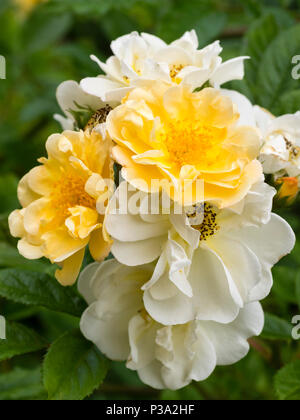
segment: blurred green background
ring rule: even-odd
[[[0,81],[0,294],[0,315],[4,315],[9,322],[9,340],[0,342],[0,399],[47,399],[47,394],[42,383],[42,361],[48,347],[63,334],[78,327],[79,315],[85,305],[72,289],[72,305],[64,312],[62,303],[57,311],[39,305],[10,289],[7,279],[20,277],[24,284],[30,285],[26,271],[36,276],[37,282],[48,281],[53,285],[53,268],[46,262],[28,262],[19,256],[15,248],[15,241],[9,235],[7,227],[7,214],[18,206],[16,191],[18,180],[36,164],[36,159],[44,154],[44,147],[47,136],[61,129],[53,119],[53,114],[59,111],[55,96],[57,85],[67,79],[79,80],[88,76],[96,76],[100,69],[88,58],[91,53],[105,60],[110,54],[110,42],[117,37],[134,30],[154,33],[169,42],[179,37],[187,30],[196,28],[201,47],[218,38],[222,41],[224,59],[245,54],[253,58],[246,66],[246,81],[235,82],[228,85],[247,95],[252,101],[268,108],[276,115],[297,111],[300,107],[300,80],[293,80],[291,76],[292,67],[291,60],[294,55],[300,55],[300,0],[99,0],[50,0],[26,11],[12,1],[0,0],[0,54],[7,59],[7,79]],[[277,209],[292,225],[299,237],[297,245],[292,255],[284,259],[274,270],[275,283],[271,296],[262,303],[267,314],[264,332],[260,338],[252,340],[250,353],[244,360],[234,366],[217,368],[214,374],[206,381],[192,384],[183,390],[158,392],[143,385],[134,373],[126,369],[122,363],[111,363],[107,377],[102,385],[94,392],[95,384],[76,398],[62,386],[63,391],[52,399],[81,399],[90,394],[89,399],[264,399],[300,399],[300,341],[291,339],[292,317],[300,313],[300,208],[298,201],[291,209]],[[74,344],[79,337],[67,338]]]

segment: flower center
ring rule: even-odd
[[[90,131],[98,125],[106,122],[107,117],[110,112],[113,109],[108,105],[106,105],[106,106],[100,109],[94,114],[92,116],[88,122],[85,128],[86,129],[90,130]]]
[[[81,206],[93,209],[97,208],[95,199],[90,196],[85,190],[86,179],[72,174],[68,174],[62,178],[54,184],[52,196],[52,204],[55,208],[60,216],[65,219],[71,214],[69,209],[70,209],[76,206]]]
[[[205,241],[216,234],[220,229],[220,227],[217,222],[216,217],[217,219],[217,214],[212,205],[208,204],[209,203],[205,203],[201,205],[194,205],[194,212],[190,211],[187,215],[190,220],[190,223],[193,228],[199,231],[201,235],[200,240]],[[201,224],[192,224],[195,223],[199,223],[199,216],[201,216]]]
[[[210,167],[215,164],[222,150],[223,143],[226,135],[226,128],[219,128],[203,124],[197,121],[189,120],[179,120],[174,122],[170,122],[165,126],[165,130],[161,136],[161,140],[166,147],[171,161],[181,167],[185,165],[191,165],[205,167]]]
[[[173,81],[173,82],[179,82],[180,84],[181,79],[179,78],[177,78],[177,76],[179,73],[185,66],[181,64],[174,64],[170,66],[170,76]]]
[[[290,159],[294,159],[298,157],[300,153],[300,147],[295,146],[293,143],[286,138],[284,138],[284,139],[286,143],[287,148],[290,153]]]

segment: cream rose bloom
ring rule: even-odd
[[[249,349],[248,338],[254,335],[259,335],[263,327],[264,319],[260,304],[256,302],[247,305],[239,311],[234,321],[226,325],[210,321],[194,321],[181,325],[171,325],[165,326],[154,321],[145,311],[141,289],[143,284],[147,283],[152,275],[154,264],[136,267],[127,267],[114,260],[109,260],[102,264],[94,263],[86,268],[79,279],[79,290],[90,305],[83,315],[80,322],[81,330],[85,337],[90,340],[109,358],[115,360],[127,360],[127,368],[137,371],[141,380],[154,388],[161,389],[166,388],[176,390],[189,384],[192,380],[199,381],[206,379],[213,371],[216,365],[229,365],[235,363],[246,355]]]
[[[252,104],[243,95],[232,91],[207,88],[195,93],[185,86],[175,86],[159,81],[143,83],[127,95],[122,104],[110,112],[107,119],[107,129],[111,138],[118,144],[113,150],[113,156],[122,167],[122,177],[139,189],[149,192],[155,192],[162,188],[176,201],[184,205],[189,205],[202,201],[211,201],[221,208],[230,206],[242,200],[249,190],[261,177],[262,168],[257,159],[261,144],[260,136],[255,124]]]
[[[244,200],[233,207],[221,210],[207,202],[199,206],[182,209],[181,214],[176,214],[178,208],[171,208],[170,214],[164,214],[164,208],[160,207],[158,214],[148,214],[149,203],[160,201],[154,194],[140,193],[137,197],[126,182],[122,183],[109,204],[104,223],[105,229],[113,238],[112,253],[119,262],[130,267],[154,262],[155,268],[149,281],[143,285],[145,307],[150,316],[158,322],[166,325],[181,324],[194,320],[208,320],[226,324],[232,322],[237,316],[241,308],[254,301],[261,300],[267,296],[272,286],[272,276],[271,269],[276,262],[293,249],[295,242],[295,235],[286,221],[271,212],[275,190],[261,181],[254,185]],[[124,201],[124,190],[128,190],[128,206],[120,212],[120,207]],[[130,207],[134,202],[136,208],[132,213]]]
[[[196,32],[193,30],[186,33],[179,39],[169,45],[156,36],[144,32],[140,35],[136,32],[121,37],[110,43],[114,55],[104,63],[94,56],[90,56],[99,66],[105,75],[91,78],[86,78],[81,81],[81,87],[85,92],[99,97],[104,101],[121,101],[124,96],[138,79],[148,80],[162,80],[177,84],[182,83],[189,86],[193,89],[201,87],[205,82],[209,82],[211,86],[217,87],[231,80],[244,78],[244,60],[249,57],[238,57],[223,63],[220,54],[222,50],[219,40],[202,49],[198,49],[198,40]]]
[[[260,159],[263,165],[264,171],[267,174],[273,174],[277,177],[287,175],[290,177],[300,177],[300,111],[294,114],[288,114],[276,118],[267,111],[257,106],[254,106],[257,124],[263,135],[263,146],[261,152]]]
[[[110,186],[108,181],[113,177],[113,172],[111,156],[111,140],[98,132],[83,132],[65,131],[61,134],[55,134],[49,137],[46,144],[48,158],[42,158],[38,161],[42,164],[34,168],[21,179],[18,188],[18,197],[23,209],[14,211],[9,217],[9,225],[12,236],[20,238],[18,248],[20,254],[29,259],[47,258],[53,263],[58,264],[61,268],[56,271],[56,278],[62,285],[70,285],[75,282],[81,267],[87,244],[94,259],[100,261],[108,255],[111,244],[103,235],[102,227],[103,216],[98,213],[97,206],[104,206]]]

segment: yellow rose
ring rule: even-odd
[[[261,144],[260,138],[251,115],[252,107],[247,99],[236,92],[207,88],[197,92],[191,92],[187,86],[171,86],[167,83],[159,81],[153,81],[142,83],[127,95],[120,106],[114,109],[107,118],[108,132],[117,145],[113,150],[113,156],[123,166],[122,175],[127,181],[143,191],[153,192],[159,188],[153,180],[159,180],[161,187],[167,190],[172,199],[187,206],[203,200],[212,202],[221,208],[233,205],[243,199],[249,190],[262,176],[262,166],[256,159],[259,154]],[[242,124],[245,120],[250,123],[252,118],[254,126],[246,126]],[[199,195],[200,184],[202,180],[203,193]],[[235,98],[235,104],[231,98]]]
[[[56,279],[63,285],[71,285],[75,282],[81,267],[86,245],[89,245],[90,252],[94,259],[100,261],[108,255],[111,243],[104,238],[102,229],[103,215],[97,213],[97,206],[105,207],[109,185],[105,180],[111,179],[113,175],[113,170],[111,158],[111,142],[108,138],[104,138],[97,132],[80,132],[66,131],[61,134],[54,134],[47,141],[46,146],[48,154],[48,159],[42,157],[39,161],[42,165],[36,167],[23,177],[19,184],[18,191],[19,200],[23,208],[12,213],[9,218],[10,233],[15,237],[21,238],[18,244],[19,252],[28,259],[48,258],[52,263],[56,263],[62,268],[56,272]]]

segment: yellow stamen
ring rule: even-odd
[[[87,180],[77,175],[68,174],[63,178],[62,178],[54,184],[52,196],[52,203],[53,207],[57,210],[57,214],[62,218],[67,218],[70,213],[69,209],[78,206],[89,207],[87,208],[96,209],[96,203],[94,199],[85,191],[85,185]]]
[[[180,83],[181,79],[179,78],[177,78],[177,76],[180,72],[185,66],[180,64],[174,64],[170,66],[170,76],[173,81],[173,82]]]
[[[203,164],[207,167],[212,166],[217,160],[222,151],[223,143],[226,137],[226,129],[201,124],[197,121],[189,120],[179,120],[181,121],[170,122],[167,124],[161,134],[160,139],[166,148],[170,158],[173,162],[181,167],[185,165],[192,165],[196,166]]]

